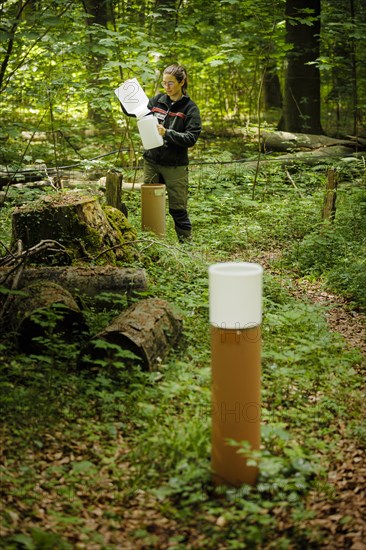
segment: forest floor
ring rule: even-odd
[[[311,492],[308,497],[306,507],[314,513],[314,517],[302,525],[315,529],[319,528],[328,535],[329,545],[322,545],[321,548],[338,549],[366,550],[366,450],[359,447],[347,437],[345,424],[339,423],[339,429],[340,439],[334,451],[333,461],[329,464],[328,481],[333,489],[330,493]],[[312,282],[306,279],[293,279],[294,286],[291,291],[299,300],[312,302],[326,308],[326,320],[331,331],[336,332],[342,335],[350,348],[354,347],[361,351],[364,360],[359,366],[359,372],[364,376],[366,385],[366,315],[349,307],[349,303],[345,298],[325,290],[320,281]],[[263,254],[260,259],[261,264],[271,271],[272,260],[278,259],[279,254],[275,252]],[[352,527],[350,530],[347,523],[341,523],[342,518],[353,518]],[[289,528],[285,519],[283,525],[284,530]]]
[[[206,541],[199,529],[199,524],[191,520],[184,524],[163,512],[160,500],[144,490],[138,490],[126,505],[103,492],[108,490],[108,462],[105,467],[107,485],[100,488],[103,499],[94,491],[83,497],[88,505],[78,511],[82,519],[85,531],[96,529],[105,543],[92,542],[87,534],[74,535],[75,544],[72,548],[92,550],[115,548],[122,550],[183,548],[179,543],[176,547],[172,542],[175,536],[184,537],[186,549],[207,549]],[[347,438],[346,425],[339,423],[338,428],[340,436],[328,466],[328,483],[333,489],[311,491],[306,498],[306,508],[310,513],[308,519],[303,518],[297,528],[321,531],[327,542],[311,548],[366,550],[366,468],[365,451]],[[330,329],[343,335],[349,347],[356,347],[362,351],[364,362],[359,366],[361,373],[366,374],[366,316],[350,308],[346,300],[323,289],[321,284],[302,279],[293,279],[292,293],[300,300],[319,304],[327,310],[326,316]],[[85,463],[98,453],[97,443],[88,449],[85,443],[69,439],[59,431],[49,435],[49,441],[38,453],[34,450],[29,452],[22,466],[18,464],[19,468],[26,468],[29,463],[40,464],[38,483],[40,495],[48,482],[46,475],[51,464],[54,471],[75,460]],[[19,501],[14,500],[14,492],[7,504],[18,510],[10,515],[15,528],[24,533],[37,526],[52,530],[58,522],[57,517],[52,518],[48,515],[47,506],[54,503],[55,495],[45,492],[44,501],[29,508],[23,493],[19,493]],[[274,509],[277,522],[276,537],[289,535],[294,529],[293,519],[288,517],[285,508]],[[134,467],[123,457],[129,450],[121,434],[117,453],[112,459],[128,472]],[[21,544],[16,548],[43,548],[34,544],[24,535],[17,535],[16,539]],[[271,260],[276,256],[272,253],[257,258],[266,269],[271,270]],[[204,518],[217,526],[225,525],[225,516]],[[68,528],[71,535],[79,526],[70,524]],[[56,543],[52,545],[44,548],[60,548]],[[143,533],[144,537],[140,540],[135,533]],[[226,549],[225,544],[220,544],[217,549]],[[123,523],[123,530],[119,524],[118,516]],[[8,536],[12,530],[8,528],[5,532]],[[59,452],[62,447],[70,452]],[[262,548],[275,548],[272,544]],[[71,511],[73,516],[77,513],[76,509]]]
[[[328,478],[334,490],[330,498],[325,495],[309,495],[307,506],[315,512],[315,516],[308,525],[315,528],[319,526],[330,534],[328,539],[332,540],[331,548],[359,550],[366,550],[366,454],[365,449],[360,448],[347,438],[345,425],[340,423],[339,428],[341,439],[335,451],[334,461],[330,464]],[[341,297],[325,291],[320,284],[310,283],[306,281],[302,281],[297,284],[299,295],[327,308],[326,318],[330,329],[341,334],[345,339],[348,346],[357,348],[362,352],[364,359],[363,363],[359,366],[359,371],[365,378],[366,384],[366,316],[358,312],[349,309],[347,301]],[[344,517],[353,518],[354,522],[350,531],[346,525],[339,522]]]
[[[209,411],[202,408],[209,393],[209,348],[200,331],[206,324],[206,242],[199,254],[203,265],[201,272],[197,267],[194,245],[185,254],[176,246],[179,261],[170,265],[166,258],[169,244],[161,255],[154,249],[150,266],[158,290],[170,284],[166,297],[182,302],[193,320],[186,319],[187,341],[192,338],[191,350],[180,349],[171,366],[149,378],[136,377],[124,393],[102,377],[102,386],[70,377],[46,378],[54,366],[47,354],[39,357],[34,369],[31,358],[22,356],[23,366],[14,358],[3,371],[10,375],[4,388],[5,401],[11,393],[25,399],[24,403],[9,400],[8,422],[1,433],[2,484],[4,525],[0,526],[0,549],[18,550],[202,550],[250,549],[271,550],[335,549],[366,550],[366,450],[351,436],[343,410],[328,421],[332,429],[323,431],[300,415],[293,434],[294,447],[283,445],[284,451],[294,451],[293,455],[274,457],[279,465],[287,465],[288,456],[311,461],[316,453],[307,452],[308,426],[315,427],[314,439],[327,438],[325,446],[319,445],[316,458],[324,458],[323,470],[326,477],[295,495],[295,505],[289,501],[290,492],[283,491],[284,497],[271,498],[273,486],[264,495],[258,491],[257,500],[244,497],[231,500],[214,494],[206,482],[210,475],[206,441]],[[363,391],[366,384],[366,315],[354,310],[347,300],[324,289],[321,282],[287,273],[281,278],[281,253],[267,248],[261,252],[244,248],[238,253],[229,251],[225,260],[256,261],[286,286],[286,292],[299,302],[320,305],[330,330],[344,337],[344,348],[360,350],[363,359],[354,364]],[[218,220],[225,219],[225,210],[215,219],[212,214],[213,205],[226,205],[221,199],[205,210],[198,206],[200,218],[205,215],[213,237],[207,244],[219,262],[222,258],[222,243],[237,239],[235,226],[233,235],[218,237]],[[337,358],[331,355],[328,362],[317,362],[318,349],[314,347],[312,359],[305,363],[304,370],[318,368],[321,376],[337,366]],[[284,374],[284,384],[298,375],[296,361],[284,359],[285,370],[289,366],[290,375]],[[294,341],[300,341],[304,333],[303,317],[294,329]],[[307,393],[300,388],[296,395],[299,414]],[[0,361],[8,361],[6,347],[0,347]],[[278,471],[278,487],[288,472]],[[291,409],[284,392],[281,407]],[[331,401],[332,407],[342,393],[335,392]],[[270,389],[272,397],[280,386],[273,385]],[[324,353],[336,350],[341,348],[329,346]],[[54,381],[61,382],[60,395]],[[281,424],[280,413],[273,424]],[[160,261],[158,276],[154,270]],[[138,404],[132,403],[129,391]],[[194,487],[186,491],[185,483]],[[352,406],[350,398],[344,406]],[[363,415],[351,417],[358,421]],[[255,544],[254,539],[267,542]],[[315,331],[311,324],[311,339]],[[44,382],[49,385],[41,392]]]

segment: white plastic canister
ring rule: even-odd
[[[137,119],[137,125],[144,149],[151,149],[162,146],[164,142],[162,137],[159,133],[157,127],[158,121],[151,113],[147,106],[148,104],[148,98],[136,78],[125,81],[119,88],[115,89],[115,93],[127,113],[131,116],[135,116]]]
[[[262,318],[262,279],[263,269],[261,265],[253,263],[241,262],[229,262],[225,263],[212,264],[209,268],[210,306],[210,323],[217,327],[231,329],[244,329],[260,325]]]
[[[138,119],[137,125],[144,149],[151,149],[162,146],[164,142],[162,136],[159,134],[157,126],[159,121],[152,115],[147,115],[142,118]]]

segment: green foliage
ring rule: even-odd
[[[263,81],[265,72],[275,75],[282,85],[284,80],[283,61],[292,44],[285,43],[285,0],[268,3],[262,0],[200,2],[196,0],[180,4],[178,12],[173,4],[155,6],[150,2],[124,4],[120,2],[102,4],[97,16],[86,13],[82,4],[57,1],[44,4],[7,2],[2,4],[0,91],[2,97],[0,112],[2,122],[0,131],[1,149],[0,164],[22,166],[41,158],[49,166],[78,161],[100,153],[100,146],[107,151],[133,145],[136,162],[140,154],[135,125],[123,115],[113,91],[124,79],[137,76],[150,96],[159,90],[160,73],[165,65],[177,59],[188,66],[190,77],[189,91],[201,108],[205,129],[228,127],[242,128],[245,135],[250,120],[271,124],[272,113],[259,114],[263,107]],[[315,61],[322,71],[323,126],[330,132],[341,132],[353,125],[353,112],[357,112],[362,121],[364,102],[364,51],[358,45],[365,34],[364,8],[357,2],[354,15],[347,6],[323,2],[322,9],[321,57]],[[98,133],[99,142],[97,146],[85,136],[88,130]],[[310,10],[304,10],[302,22],[308,25],[313,23]],[[356,97],[359,105],[353,105]]]
[[[296,265],[301,275],[323,277],[328,287],[342,294],[354,301],[355,306],[364,308],[366,304],[364,290],[366,281],[365,270],[366,240],[366,227],[365,223],[366,215],[366,193],[364,185],[360,187],[343,187],[338,191],[336,220],[332,223],[327,222],[320,224],[305,234],[303,239],[293,245],[289,254],[289,261]]]
[[[328,480],[328,464],[337,458],[341,426],[347,425],[347,436],[360,446],[365,445],[364,379],[358,367],[362,360],[357,350],[350,348],[340,335],[329,331],[324,308],[293,297],[294,280],[306,264],[308,277],[336,273],[342,264],[347,288],[356,277],[353,268],[362,275],[362,262],[349,263],[364,244],[364,192],[360,170],[347,175],[356,182],[352,188],[340,185],[335,224],[324,227],[320,220],[324,177],[323,171],[298,167],[296,176],[297,189],[288,185],[281,168],[272,169],[259,179],[253,200],[252,175],[244,167],[215,165],[205,171],[205,178],[193,172],[190,211],[194,227],[194,239],[190,244],[178,245],[170,219],[164,240],[140,231],[139,197],[136,192],[128,196],[129,223],[136,228],[138,255],[131,265],[148,270],[149,291],[132,296],[105,293],[96,299],[81,297],[83,312],[91,335],[99,334],[131,301],[151,294],[165,299],[180,308],[185,322],[182,339],[153,373],[143,371],[139,365],[127,366],[131,355],[117,345],[93,338],[100,355],[80,367],[80,344],[66,344],[56,330],[59,311],[43,312],[38,321],[48,329],[41,341],[43,353],[20,354],[10,333],[4,335],[0,343],[0,362],[4,456],[1,473],[5,490],[2,517],[7,548],[66,548],[80,546],[117,548],[130,545],[186,548],[199,542],[201,548],[316,548],[329,543],[325,532],[309,527],[314,514],[310,499],[328,497],[333,492]],[[262,449],[249,457],[260,466],[258,485],[235,488],[212,485],[210,466],[211,399],[210,347],[207,268],[213,261],[229,261],[256,261],[265,265],[262,370]],[[131,512],[134,519],[121,535],[121,515]],[[329,243],[342,244],[342,255],[328,256]],[[361,307],[362,295],[353,289],[352,299]],[[9,211],[2,209],[4,229],[10,222]],[[238,450],[247,453],[246,441],[239,443]],[[9,292],[6,288],[0,297],[5,298]],[[14,196],[9,210],[17,203]],[[288,250],[285,260],[280,254]]]

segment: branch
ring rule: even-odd
[[[296,185],[287,168],[286,169],[286,174],[289,180],[294,187],[295,189],[299,194],[301,198],[304,198],[304,196],[300,190]]]
[[[59,252],[60,251],[67,252],[66,248],[61,244],[57,241],[53,240],[43,240],[29,249],[19,251],[19,244],[18,247],[18,254],[13,254],[11,253],[7,256],[3,257],[0,261],[0,266],[5,266],[9,265],[22,263],[26,258],[36,255],[41,252],[47,249],[51,251]]]

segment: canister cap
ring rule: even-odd
[[[260,325],[262,321],[262,287],[263,269],[261,265],[255,263],[243,262],[228,262],[226,263],[219,263],[209,266],[209,301],[210,323],[220,328],[235,329],[245,329]]]

